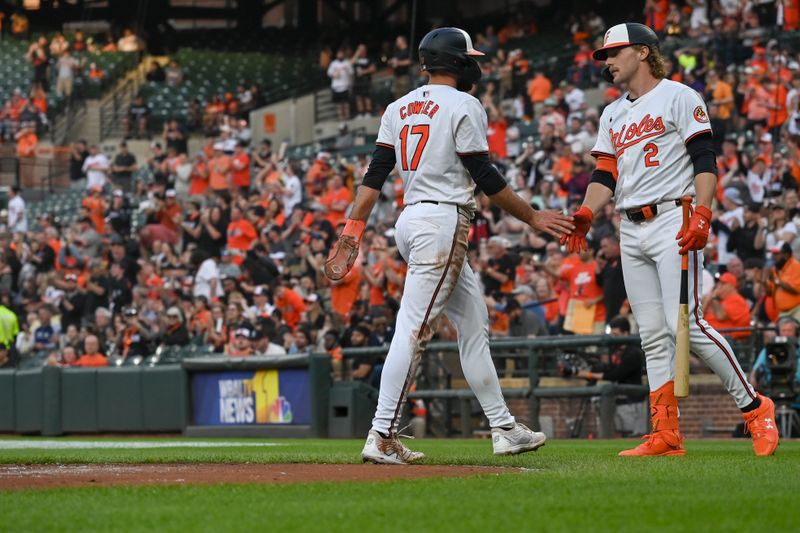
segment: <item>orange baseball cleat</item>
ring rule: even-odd
[[[751,433],[755,455],[760,456],[770,456],[774,453],[779,443],[779,433],[775,421],[775,407],[773,401],[767,397],[757,394],[761,401],[761,405],[756,409],[747,413],[743,413],[746,430]]]
[[[657,390],[650,393],[652,433],[643,437],[646,441],[634,448],[620,452],[619,456],[627,457],[636,456],[685,456],[685,450],[682,444],[683,438],[680,434],[679,427],[677,401],[674,395],[674,381],[669,381]]]

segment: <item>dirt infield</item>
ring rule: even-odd
[[[450,477],[513,472],[517,469],[490,467],[429,465],[395,466],[363,464],[54,464],[32,465],[0,465],[0,490],[13,490],[124,485],[178,485],[232,483],[260,483],[265,484],[331,481],[375,481],[437,477]]]

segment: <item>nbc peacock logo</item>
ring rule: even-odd
[[[283,396],[279,396],[272,404],[270,407],[270,412],[269,421],[272,423],[284,423],[288,424],[292,423],[293,417],[291,406],[291,403]]]

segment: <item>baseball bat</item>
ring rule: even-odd
[[[676,397],[683,398],[689,396],[689,333],[688,298],[688,253],[681,256],[681,273],[678,318],[676,334],[676,358],[674,392]],[[688,228],[692,197],[682,197],[681,202],[683,218],[682,226],[684,233]]]

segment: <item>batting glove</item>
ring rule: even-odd
[[[324,270],[325,275],[330,279],[334,281],[338,281],[345,277],[352,267],[358,255],[360,243],[362,237],[365,229],[365,222],[360,220],[348,219],[341,235],[331,250],[325,265]]]
[[[573,221],[575,228],[570,235],[562,235],[560,242],[561,245],[567,244],[567,248],[570,253],[575,253],[588,249],[586,239],[586,235],[590,229],[593,218],[593,213],[591,209],[584,205],[573,214]]]
[[[681,229],[676,238],[680,247],[679,254],[684,255],[691,251],[704,250],[709,236],[710,226],[710,222],[712,214],[709,208],[702,206],[697,206],[689,220],[688,226],[685,231]]]

